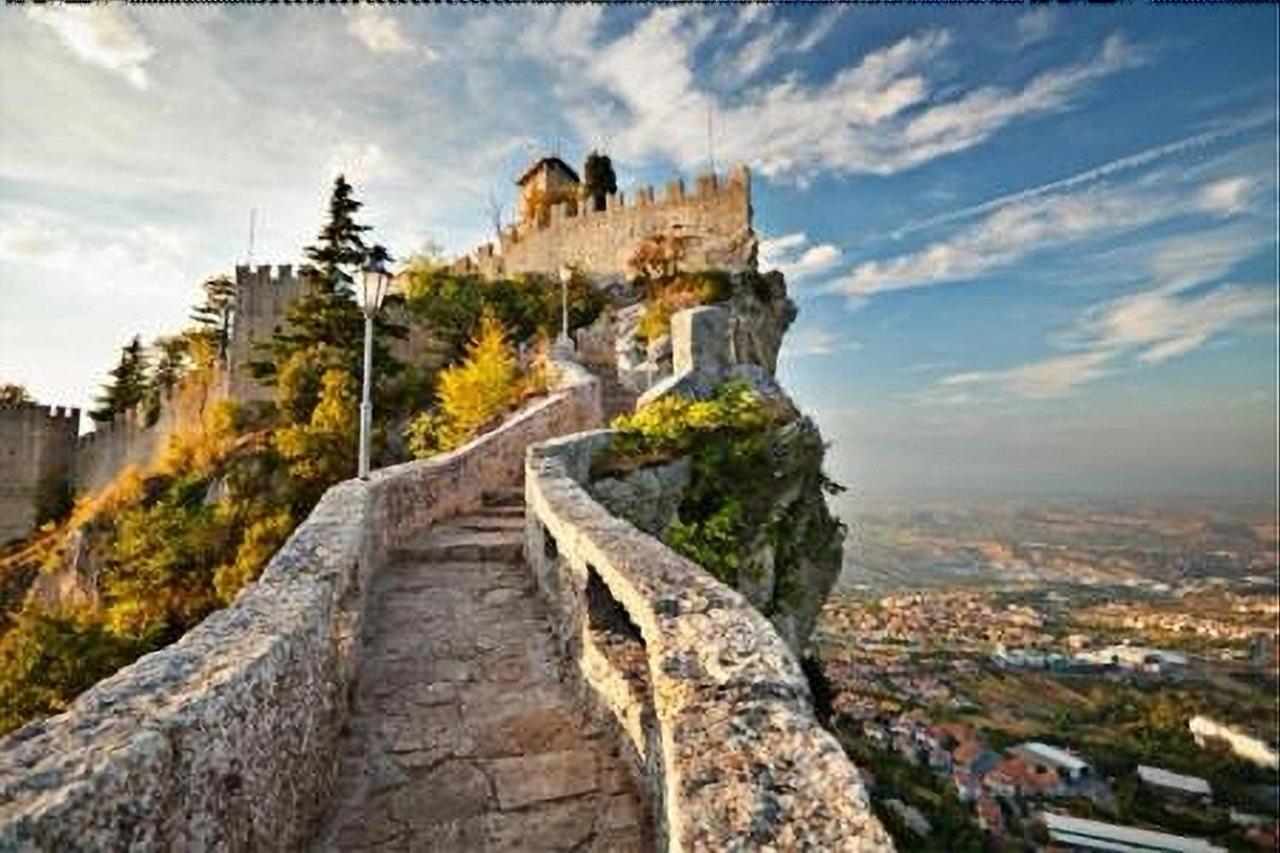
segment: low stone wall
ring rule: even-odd
[[[892,843],[872,812],[859,774],[835,739],[814,720],[808,684],[797,660],[765,618],[740,595],[659,542],[599,506],[585,490],[592,456],[613,440],[609,431],[594,431],[530,447],[526,464],[526,557],[553,609],[563,653],[578,666],[585,695],[605,717],[613,719],[632,752],[654,804],[665,849],[676,851],[789,850],[892,850]]]
[[[530,443],[600,424],[599,382],[575,365],[561,365],[557,391],[523,409],[498,428],[451,453],[375,472],[369,481],[350,480],[333,487],[235,604],[210,616],[173,645],[138,660],[80,696],[66,713],[29,725],[0,740],[0,850],[288,850],[304,846],[328,802],[334,781],[337,739],[347,714],[367,590],[388,549],[422,532],[434,522],[479,504],[483,491],[518,481]]]

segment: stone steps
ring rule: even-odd
[[[449,522],[449,526],[468,529],[496,531],[501,530],[523,531],[525,524],[524,512],[514,513],[495,513],[487,511],[482,513],[460,517]],[[502,509],[516,509],[512,507]]]
[[[392,559],[401,562],[475,562],[512,563],[520,561],[523,553],[523,529],[476,529],[461,525],[455,520],[441,527],[433,529],[427,537],[392,550]]]
[[[581,851],[585,853],[641,853],[654,847],[645,808],[612,738],[587,716],[561,678],[561,667],[548,614],[522,556],[524,518],[522,490],[512,488],[489,494],[484,509],[448,521],[393,553],[393,560],[374,576],[362,640],[360,677],[340,755],[339,777],[329,812],[311,849],[347,851]]]
[[[486,491],[483,495],[483,502],[486,507],[518,507],[523,511],[524,501],[524,490],[522,486],[517,486]]]

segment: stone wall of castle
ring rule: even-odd
[[[546,221],[525,222],[503,231],[498,248],[489,243],[455,262],[454,269],[494,277],[523,272],[555,273],[566,264],[596,275],[628,275],[628,264],[637,246],[647,238],[660,234],[683,237],[687,242],[684,270],[712,268],[738,270],[754,266],[755,240],[751,225],[750,176],[746,166],[737,166],[726,176],[701,174],[690,191],[681,180],[671,181],[659,195],[652,187],[640,187],[628,198],[621,193],[608,196],[605,211],[595,211],[590,204],[578,203],[575,209],[566,203],[554,204]]]
[[[267,340],[284,322],[289,305],[303,290],[305,282],[304,276],[291,265],[249,267],[239,264],[235,270],[235,309],[228,350],[229,393],[232,399],[239,401],[266,399],[271,396],[270,388],[260,384],[249,374],[248,363],[258,357],[254,352],[254,344]]]
[[[24,536],[33,529],[42,495],[48,490],[58,488],[60,482],[68,482],[72,476],[80,413],[78,409],[32,405],[0,409],[0,544]]]

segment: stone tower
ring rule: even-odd
[[[59,490],[71,488],[80,416],[79,409],[29,404],[10,408],[0,408],[0,544],[27,535],[35,526],[42,503],[53,498]]]

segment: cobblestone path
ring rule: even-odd
[[[519,492],[492,497],[482,512],[450,521],[398,554],[373,581],[359,683],[349,731],[343,741],[338,786],[316,848],[323,850],[641,851],[653,848],[636,791],[609,737],[576,709],[570,688],[561,683],[548,617],[521,556],[523,513]]]

